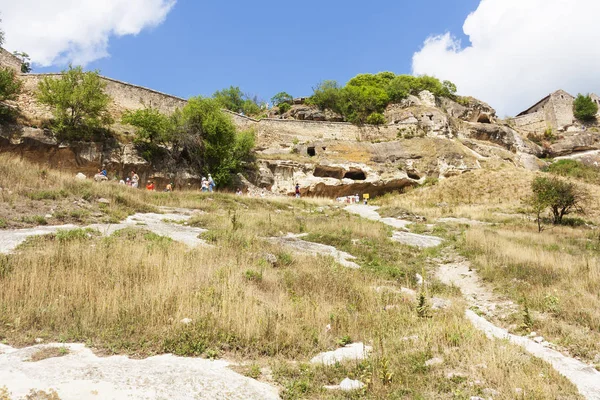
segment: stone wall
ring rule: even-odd
[[[527,114],[513,119],[516,128],[523,131],[530,132],[534,132],[543,133],[548,126],[544,110],[543,109],[538,111],[531,114]]]
[[[563,91],[557,91],[551,95],[551,102],[552,110],[548,113],[554,115],[551,122],[553,128],[560,129],[574,123],[574,115],[573,111],[574,97]]]
[[[0,67],[10,68],[14,70],[19,73],[21,72],[21,64],[22,64],[21,60],[13,55],[9,52],[2,48],[0,48]]]
[[[178,108],[182,108],[186,104],[187,100],[166,94],[150,89],[105,77],[101,78],[106,85],[105,92],[110,95],[113,100],[111,107],[111,113],[118,119],[123,112],[127,110],[134,110],[146,107],[152,107],[157,109],[164,113],[169,114]],[[39,104],[35,100],[35,92],[40,81],[47,77],[57,78],[62,75],[59,73],[52,73],[48,74],[24,74],[20,76],[23,83],[23,93],[19,100],[19,105],[26,116],[36,120],[50,118],[51,114],[49,109]]]

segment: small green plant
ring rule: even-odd
[[[429,311],[429,307],[426,300],[426,296],[424,291],[421,291],[419,294],[417,308],[416,307],[417,315],[422,318],[426,318],[430,317]]]
[[[258,379],[262,374],[261,369],[259,365],[255,363],[251,364],[252,365],[247,366],[243,372],[244,375],[253,379]]]
[[[257,271],[250,269],[249,269],[244,272],[244,276],[246,280],[257,283],[262,282],[263,278],[263,276],[262,272]]]
[[[285,114],[287,112],[291,109],[292,106],[289,103],[285,102],[278,105],[279,113],[281,115]]]
[[[376,112],[369,115],[366,120],[367,124],[376,125],[383,125],[386,123],[386,119],[384,115],[380,113]]]
[[[544,132],[544,139],[550,142],[554,142],[556,139],[556,137],[553,131],[552,127],[548,127]]]
[[[6,228],[7,226],[8,225],[6,220],[2,218],[0,218],[0,228]]]
[[[524,301],[522,316],[523,320],[523,323],[522,328],[527,331],[531,331],[534,325],[534,321],[529,308],[527,300]]]
[[[26,216],[21,218],[21,221],[27,223],[38,225],[47,225],[48,223],[44,216],[35,215],[33,216]]]
[[[336,343],[340,346],[342,347],[352,343],[351,337],[348,335],[344,335],[336,340]]]

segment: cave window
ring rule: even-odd
[[[308,147],[307,150],[307,154],[311,157],[315,156],[316,154],[316,152],[315,147]]]
[[[486,114],[481,114],[478,118],[477,122],[486,124],[490,124],[491,122],[489,116]]]
[[[345,173],[344,177],[345,179],[360,180],[365,180],[366,178],[366,174],[361,170],[350,170]]]

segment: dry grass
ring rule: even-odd
[[[61,357],[69,354],[69,349],[66,347],[45,347],[38,350],[32,354],[28,361],[35,362],[50,358],[57,357]]]
[[[395,293],[378,293],[373,286],[415,287],[414,273],[423,271],[425,260],[437,250],[419,251],[391,242],[389,227],[349,215],[327,200],[256,199],[218,194],[204,195],[193,192],[165,194],[131,190],[117,186],[79,183],[50,172],[42,184],[33,169],[21,178],[12,170],[16,195],[51,187],[78,197],[87,188],[93,195],[111,198],[118,212],[128,212],[150,204],[198,208],[205,212],[190,222],[210,230],[202,236],[214,246],[193,249],[148,232],[127,230],[108,238],[84,235],[65,235],[63,241],[52,237],[30,241],[14,254],[0,257],[0,338],[14,345],[31,344],[36,337],[60,341],[81,341],[108,352],[143,356],[168,352],[181,355],[228,356],[271,366],[275,380],[283,386],[283,398],[340,398],[320,388],[325,384],[337,384],[347,376],[369,383],[366,389],[355,396],[362,398],[466,399],[482,394],[485,387],[500,391],[496,399],[515,399],[515,388],[521,388],[529,399],[577,399],[576,389],[547,365],[504,342],[490,341],[464,318],[464,303],[456,293],[442,286],[431,287],[428,292],[453,299],[451,308],[430,312],[430,318],[420,318],[415,302]],[[263,238],[288,233],[309,233],[308,239],[338,246],[356,256],[363,269],[354,270],[341,267],[330,258],[291,254],[287,248],[272,244]],[[366,342],[375,348],[371,359],[326,367],[305,364],[320,351],[334,349],[347,339]],[[432,357],[444,358],[444,364],[426,368],[425,361]],[[278,256],[275,267],[265,260],[265,252]],[[193,321],[187,325],[179,321],[186,317]]]
[[[464,247],[478,268],[481,275],[523,305],[527,304],[530,309],[540,313],[534,315],[534,325],[532,329],[556,343],[566,347],[575,355],[592,361],[600,352],[600,287],[600,241],[597,233],[588,230],[559,227],[538,233],[534,226],[516,226],[499,229],[471,229],[466,234]],[[522,322],[517,315],[517,322]]]

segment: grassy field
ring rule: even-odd
[[[389,227],[348,214],[329,201],[284,199],[271,200],[223,195],[205,195],[193,192],[166,194],[132,190],[117,185],[77,182],[49,171],[42,175],[34,168],[19,168],[0,157],[1,186],[13,192],[1,200],[7,204],[25,199],[32,193],[63,190],[71,203],[89,193],[89,203],[100,196],[112,200],[101,218],[115,218],[134,211],[154,210],[161,205],[196,208],[199,212],[189,223],[209,230],[201,236],[211,245],[194,249],[144,230],[125,230],[106,238],[77,230],[28,240],[13,254],[0,257],[0,339],[11,345],[27,345],[42,337],[46,341],[83,341],[103,353],[123,353],[138,357],[167,352],[188,356],[221,357],[243,361],[245,374],[265,380],[260,368],[269,367],[274,381],[282,387],[282,398],[468,399],[491,389],[498,391],[494,399],[578,399],[575,388],[549,366],[504,342],[489,340],[464,318],[465,303],[456,291],[438,284],[426,288],[427,305],[432,294],[451,300],[451,306],[442,310],[418,309],[416,301],[392,290],[374,290],[379,287],[416,289],[415,272],[428,275],[426,259],[440,250],[419,251],[390,241]],[[290,233],[308,233],[307,240],[331,244],[356,256],[363,268],[356,270],[344,268],[328,257],[294,253],[265,239]],[[368,360],[325,367],[307,363],[316,353],[360,340],[374,347],[373,354]],[[346,376],[366,382],[366,389],[344,396],[321,389],[324,384],[337,384]],[[444,360],[440,365],[426,366],[425,362],[435,356]],[[37,200],[52,203],[51,199]]]

